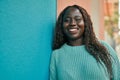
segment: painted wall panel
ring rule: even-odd
[[[56,0],[0,0],[0,80],[48,80],[49,61],[51,52],[52,33],[54,24],[55,24],[56,14]]]

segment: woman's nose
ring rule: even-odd
[[[76,22],[73,18],[70,23],[70,25],[74,26],[75,24],[76,26]]]

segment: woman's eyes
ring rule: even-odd
[[[77,21],[81,21],[81,18],[76,18],[75,20]]]
[[[70,22],[71,20],[67,18],[67,19],[64,20],[64,22]]]
[[[72,19],[68,18],[64,19],[64,22],[72,22]],[[83,19],[79,18],[76,18],[74,20],[77,22],[79,22]]]

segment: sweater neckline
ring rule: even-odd
[[[70,48],[84,48],[85,46],[85,45],[73,46],[67,45],[69,44],[65,43],[64,46]]]

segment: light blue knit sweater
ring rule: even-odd
[[[85,45],[79,46],[70,46],[66,44],[64,44],[61,48],[54,51],[53,52],[51,57],[50,70],[50,80],[110,80],[105,66],[104,67],[96,61],[96,59],[87,52],[85,48]],[[113,71],[114,77],[113,75],[114,79],[112,80],[120,80],[120,65],[119,61],[115,52],[109,45],[102,41],[102,43],[108,50],[113,57],[114,58],[113,63]]]

